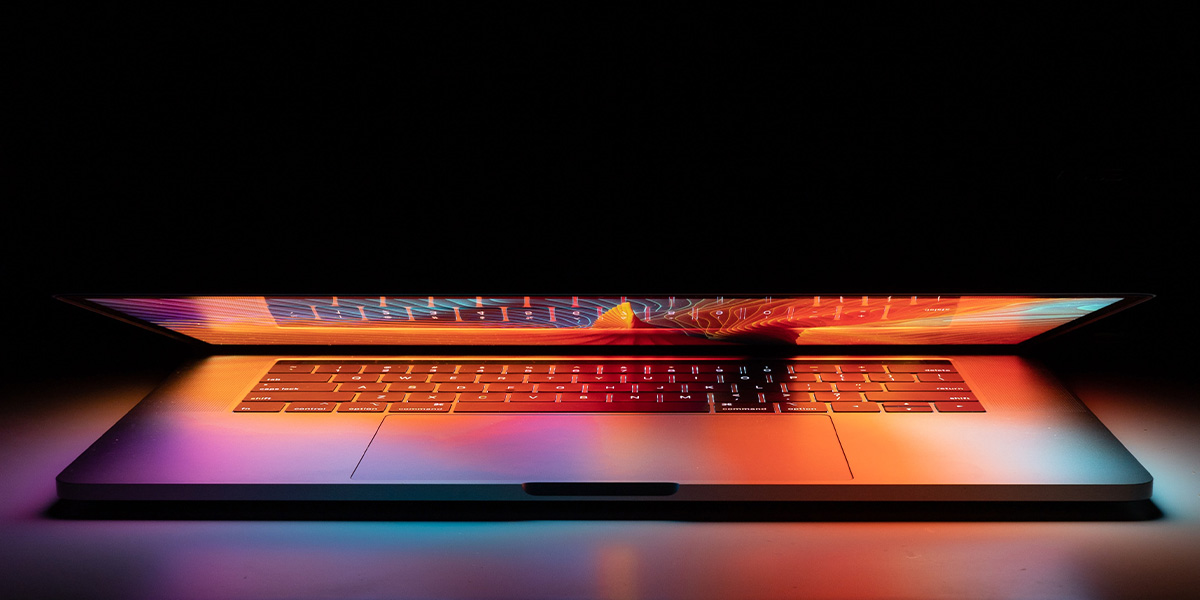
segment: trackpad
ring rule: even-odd
[[[535,414],[513,415],[464,414],[434,415],[388,415],[352,476],[356,480],[432,483],[615,482],[670,482],[680,484],[774,484],[851,479],[851,473],[828,415],[732,415]]]

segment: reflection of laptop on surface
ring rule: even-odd
[[[1147,299],[1143,295],[1047,296],[821,296],[555,297],[68,297],[70,302],[207,346],[211,354],[181,370],[126,415],[57,477],[60,497],[80,500],[634,500],[1138,500],[1150,497],[1151,476],[1081,403],[1020,350],[1037,341]]]

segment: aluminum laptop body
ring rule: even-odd
[[[197,344],[203,350],[128,413],[58,476],[58,494],[68,500],[451,500],[844,501],[1130,501],[1150,498],[1152,477],[1092,413],[1024,350],[1040,342],[1149,298],[1125,294],[982,296],[904,295],[442,297],[438,296],[70,296],[63,300]]]

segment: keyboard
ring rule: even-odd
[[[469,362],[425,361],[277,361],[232,410],[238,413],[345,413],[434,414],[494,413],[764,413],[787,414],[832,413],[984,413],[984,407],[949,360],[912,360],[904,361],[796,360],[750,361],[693,358],[679,359],[600,360],[583,362],[502,360]]]

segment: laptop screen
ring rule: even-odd
[[[251,296],[91,297],[72,300],[113,315],[216,345],[670,345],[771,344],[802,345],[935,345],[1016,344],[1055,329],[1108,312],[1130,297],[1121,295],[1091,297],[948,295],[628,296],[533,296]]]

